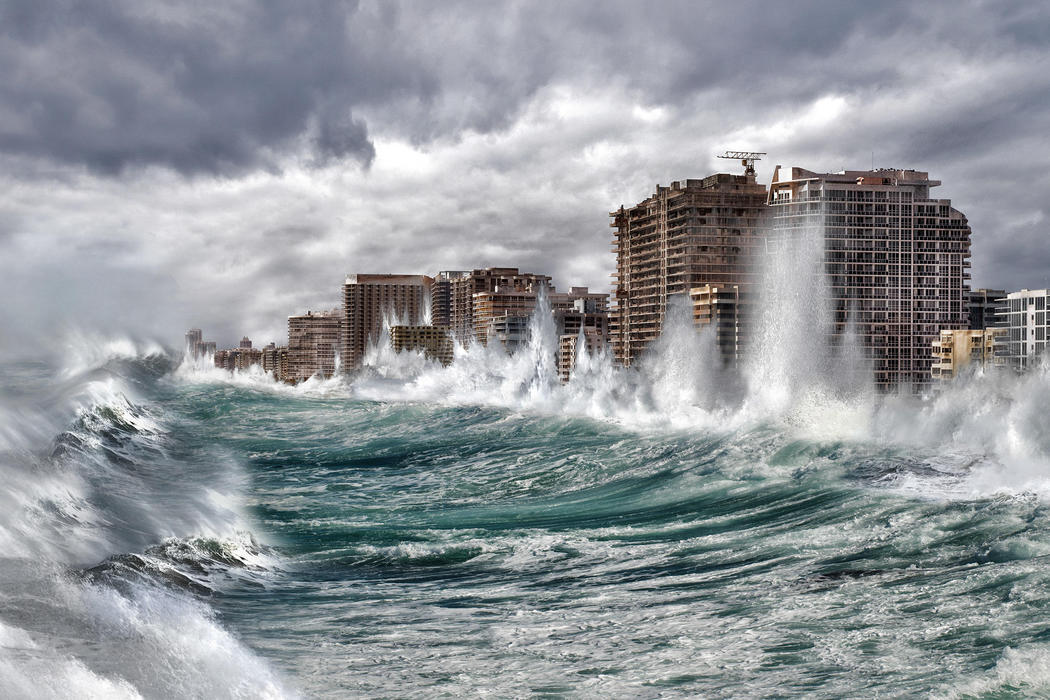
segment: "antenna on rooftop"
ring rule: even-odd
[[[745,169],[745,175],[755,176],[755,161],[760,160],[760,157],[767,154],[763,152],[726,151],[724,154],[717,156],[718,158],[736,160],[740,160]]]

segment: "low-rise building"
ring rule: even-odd
[[[581,333],[578,328],[576,333],[567,333],[559,336],[558,369],[559,376],[563,382],[568,382],[575,368],[582,338],[583,345],[588,353],[593,354],[608,346],[609,340],[607,322],[604,329],[586,328]]]
[[[1005,329],[990,328],[977,330],[967,329],[946,329],[941,331],[938,339],[932,342],[934,360],[930,370],[933,380],[948,381],[955,378],[968,367],[989,367],[999,364],[996,354],[996,341],[1005,335]]]
[[[1004,363],[1018,371],[1023,371],[1036,363],[1047,348],[1050,310],[1050,290],[1023,290],[1006,294],[1006,308],[996,315],[1000,320],[1000,325],[1006,332],[1001,339],[998,352]]]
[[[421,351],[430,359],[439,361],[444,365],[450,365],[453,359],[453,342],[447,327],[442,326],[420,325],[411,326],[405,325],[398,325],[390,328],[391,345],[394,351],[399,353],[403,351]]]

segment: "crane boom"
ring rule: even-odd
[[[760,160],[762,156],[767,154],[763,152],[727,151],[716,157],[721,158],[735,160],[740,160],[741,164],[745,167],[745,175],[755,176],[755,161]]]

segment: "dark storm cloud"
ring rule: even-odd
[[[384,90],[420,89],[412,65],[378,66],[365,33],[353,31],[358,9],[347,3],[307,2],[262,4],[240,3],[203,3],[174,6],[143,3],[42,2],[15,0],[0,9],[0,63],[11,68],[0,75],[0,99],[5,109],[0,126],[0,149],[8,153],[44,156],[53,160],[85,165],[99,172],[116,173],[130,165],[165,165],[184,173],[242,171],[247,168],[273,165],[274,155],[295,147],[297,139],[307,139],[319,159],[351,157],[368,164],[375,154],[364,124],[353,115],[354,100],[367,100],[380,80]],[[370,23],[370,31],[384,32],[382,20]]]
[[[336,305],[342,275],[356,271],[422,272],[506,264],[553,275],[559,287],[580,283],[607,290],[611,269],[607,211],[639,200],[661,183],[736,167],[712,157],[727,147],[769,151],[758,172],[765,182],[774,163],[824,170],[867,167],[875,151],[877,166],[926,169],[974,226],[974,284],[1006,287],[1042,285],[1050,266],[1045,199],[1050,121],[1050,10],[1033,3],[658,2],[445,2],[151,3],[0,0],[0,292],[26,300],[45,297],[64,266],[74,266],[59,304],[47,304],[48,313],[75,317],[88,326],[112,324],[115,314],[156,333],[199,323],[227,341],[248,334],[280,338],[287,314]],[[18,324],[20,310],[0,306],[0,328]]]

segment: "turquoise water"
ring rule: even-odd
[[[1050,694],[1050,461],[1049,376],[976,377],[925,403],[813,386],[784,395],[777,387],[729,387],[667,354],[649,372],[616,371],[599,359],[568,387],[521,360],[474,350],[455,370],[428,366],[417,357],[378,365],[352,382],[311,382],[293,390],[256,375],[230,375],[136,352],[60,372],[37,365],[4,368],[0,542],[0,695],[7,697],[434,697],[467,695],[605,697],[1021,697]],[[652,390],[663,382],[678,389],[673,403]]]

